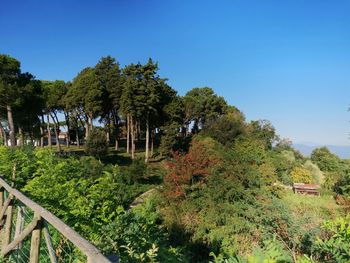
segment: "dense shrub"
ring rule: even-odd
[[[99,129],[95,128],[90,133],[88,137],[86,142],[85,149],[86,153],[99,158],[107,154],[108,150],[108,144],[105,132]]]
[[[284,234],[289,223],[288,214],[285,210],[284,205],[275,197],[268,190],[272,181],[276,178],[275,171],[266,151],[265,144],[259,140],[249,139],[241,139],[236,141],[232,150],[225,150],[222,145],[209,138],[201,137],[195,137],[187,154],[174,156],[174,160],[169,165],[169,171],[165,178],[164,196],[166,201],[162,209],[165,222],[169,229],[175,229],[174,234],[176,239],[182,239],[179,243],[187,242],[188,248],[192,253],[191,258],[192,262],[197,262],[201,260],[207,260],[210,250],[216,254],[231,256],[239,254],[250,253],[252,248],[263,241],[264,232]],[[180,228],[186,234],[181,237],[177,235]],[[292,235],[282,237],[287,240]]]
[[[160,224],[160,216],[157,212],[153,203],[149,201],[132,211],[127,211],[120,207],[117,210],[117,216],[112,222],[102,227],[101,235],[98,242],[99,247],[101,247],[106,254],[117,254],[122,262],[176,262],[182,262],[182,256],[179,249],[173,248],[170,245],[168,235],[164,229],[163,230]]]
[[[179,132],[178,124],[174,123],[175,124],[171,124],[164,128],[164,131],[161,137],[161,140],[159,148],[159,152],[160,152],[162,156],[170,156],[172,151],[174,150],[174,147],[177,141],[177,139]]]
[[[5,177],[8,181],[12,181],[13,173],[15,169],[15,184],[16,188],[21,189],[26,183],[29,179],[33,178],[35,172],[37,168],[38,163],[35,155],[33,147],[29,146],[18,148],[0,146],[0,174]]]
[[[327,221],[323,224],[323,228],[325,231],[324,237],[319,238],[315,245],[315,256],[322,262],[350,262],[350,216],[346,216],[348,217],[339,218],[335,220],[331,220]]]
[[[244,117],[242,113],[237,109],[233,109],[228,113],[218,118],[213,119],[207,121],[202,131],[205,136],[209,136],[213,138],[222,144],[226,146],[232,146],[234,142],[237,137],[245,132]]]

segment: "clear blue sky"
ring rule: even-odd
[[[70,80],[84,67],[94,65],[101,56],[112,55],[123,65],[133,62],[144,62],[150,57],[159,62],[160,74],[169,79],[169,83],[182,95],[192,87],[210,86],[230,103],[241,109],[248,119],[269,119],[282,137],[287,137],[296,142],[311,142],[319,144],[349,145],[350,113],[346,111],[350,103],[350,1],[312,0],[200,1],[139,1],[39,0],[0,0],[0,53],[6,53],[19,59],[24,71],[29,71],[39,79],[57,79]]]

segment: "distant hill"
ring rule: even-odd
[[[322,147],[325,146],[333,153],[337,155],[341,158],[346,159],[350,159],[350,146],[330,145],[316,145],[298,144],[293,144],[294,148],[301,152],[302,154],[306,156],[310,156],[311,152],[316,148]]]

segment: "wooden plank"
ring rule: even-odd
[[[17,207],[17,214],[15,230],[14,238],[18,237],[22,231],[24,226],[24,207],[18,206]],[[17,247],[17,249],[21,247],[22,244],[20,242]]]
[[[35,216],[33,220],[23,231],[20,235],[15,238],[14,239],[12,242],[5,247],[4,248],[1,252],[2,256],[6,256],[11,250],[15,249],[18,244],[24,240],[37,226],[38,223],[41,217]]]
[[[98,249],[85,239],[82,237],[75,231],[71,228],[65,224],[58,218],[54,215],[27,197],[19,191],[9,186],[4,179],[0,176],[0,185],[5,188],[8,192],[14,196],[24,204],[43,218],[69,240],[87,256],[91,258],[93,262],[104,263],[111,263],[111,261],[106,258]]]
[[[2,187],[0,187],[0,211],[1,213],[4,203],[4,188]],[[3,220],[1,218],[0,216],[0,230],[2,225],[3,225],[2,222]]]
[[[49,233],[48,226],[46,222],[44,222],[43,232],[45,240],[48,250],[51,263],[57,263],[57,260],[54,248],[53,247],[52,240],[51,242],[51,237]]]
[[[37,263],[39,262],[40,252],[40,244],[41,234],[42,224],[40,219],[32,232],[31,243],[30,255],[30,259],[29,263]]]
[[[2,187],[0,187],[0,211],[1,211],[3,206],[4,200],[4,188]]]
[[[6,211],[6,215],[5,228],[3,240],[3,247],[6,247],[10,242],[12,226],[13,210],[13,206],[12,197],[9,197],[8,201],[9,199],[10,201]]]
[[[8,207],[12,201],[13,197],[14,196],[10,195],[9,196],[6,200],[1,210],[0,215],[0,224],[1,222],[2,221]]]

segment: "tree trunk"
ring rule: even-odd
[[[131,126],[130,124],[131,136],[131,151],[132,159],[136,158],[135,157],[135,131],[133,118],[134,117],[130,116],[130,122]]]
[[[152,158],[153,157],[154,147],[154,130],[152,130],[151,135],[151,150],[150,157]]]
[[[127,122],[126,120],[127,128],[127,139],[126,143],[127,143],[126,147],[126,151],[129,155],[130,151],[129,147],[130,143],[130,140],[129,142],[130,138],[130,117],[128,113],[127,115]]]
[[[89,118],[90,130],[93,130],[93,116],[91,112],[89,115]]]
[[[21,127],[18,128],[19,136],[19,146],[23,146],[24,144],[24,136],[23,131]]]
[[[5,144],[5,140],[6,136],[4,135],[5,133],[1,123],[0,121],[0,138],[2,138],[4,146]]]
[[[59,135],[58,128],[56,122],[56,121],[52,115],[50,114],[53,121],[55,135],[56,139],[56,143],[57,149],[60,153],[61,149],[61,148],[59,140]]]
[[[117,137],[115,140],[115,150],[118,151],[119,145]]]
[[[138,141],[140,141],[141,131],[141,125],[140,121],[136,122],[138,123],[137,128],[137,135]]]
[[[85,121],[86,119],[85,124],[85,139],[86,141],[89,135],[90,126],[89,125],[89,119],[86,115]]]
[[[58,118],[56,112],[53,112],[54,116],[53,121],[54,119],[54,124],[56,119],[56,125],[55,129],[56,133],[55,132],[56,136],[56,144],[59,152],[61,151],[61,147],[59,139],[60,131],[60,126]]]
[[[107,142],[109,145],[110,141],[110,126],[109,122],[110,123],[108,119],[105,123],[105,130]]]
[[[12,111],[12,109],[10,105],[7,105],[7,114],[9,126],[10,131],[9,133],[11,145],[11,147],[16,146],[16,137],[14,123]]]
[[[65,120],[67,128],[67,131],[66,142],[68,148],[70,145],[70,125],[69,116],[69,112],[65,113],[67,112],[64,113],[65,116]]]
[[[49,114],[47,114],[47,125],[48,141],[48,145],[51,149],[52,145],[51,132],[50,125],[50,121]]]
[[[44,122],[44,117],[45,116],[41,115],[41,119],[40,132],[40,147],[44,147],[44,126],[43,128]]]
[[[80,142],[79,139],[80,141],[79,137],[79,133],[78,124],[76,130],[76,135],[77,147],[80,148]]]
[[[87,132],[86,127],[86,122],[84,125],[84,123],[79,114],[76,113],[76,115],[77,125],[76,130],[78,135],[79,126],[78,124],[80,121],[81,127],[86,130],[85,131],[83,130],[85,132],[85,136],[86,136],[86,132]],[[80,147],[80,143],[79,141],[79,145]],[[78,137],[79,139],[79,134]],[[85,126],[85,128],[84,127]]]
[[[145,137],[146,135],[145,142],[145,163],[147,163],[149,158],[149,136],[150,138],[149,133],[149,118],[147,113],[146,124],[146,133]]]
[[[7,137],[6,132],[1,123],[0,121],[0,130],[2,137],[4,141],[4,145],[7,146],[8,146]]]

